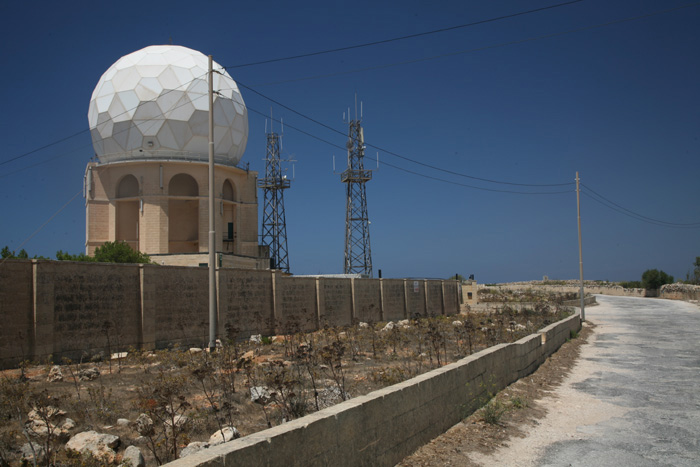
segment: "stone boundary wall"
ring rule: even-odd
[[[511,344],[500,344],[453,363],[398,384],[358,397],[285,424],[216,446],[167,464],[172,467],[197,467],[266,465],[305,466],[355,466],[360,465],[393,466],[421,446],[444,432],[481,406],[487,399],[489,393],[497,392],[517,380],[532,373],[569,338],[572,331],[578,332],[581,326],[580,315],[576,314]]]
[[[689,284],[676,283],[672,284],[667,284],[662,286],[659,293],[659,298],[681,300],[691,301],[692,300],[696,301],[700,299],[700,286]]]
[[[567,293],[578,293],[580,290],[580,285],[570,284],[572,285],[557,285],[547,284],[537,281],[533,282],[515,283],[489,285],[479,284],[479,288],[501,288],[509,290],[525,290],[530,289],[550,292]],[[597,294],[615,296],[638,297],[648,297],[646,289],[638,288],[627,289],[617,285],[610,285],[590,284],[584,282],[584,294]]]
[[[127,264],[90,263],[44,260],[5,260],[0,266],[0,368],[12,367],[25,360],[44,362],[49,357],[58,362],[64,357],[79,361],[102,352],[106,355],[131,348],[147,350],[172,346],[205,346],[208,341],[208,277],[206,268]],[[384,321],[436,315],[459,314],[458,282],[454,280],[373,279],[296,277],[269,270],[219,269],[217,273],[218,315],[218,337],[222,339],[246,339],[253,334],[287,334],[302,330],[316,330],[323,326],[345,326],[357,321]]]

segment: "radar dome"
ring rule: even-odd
[[[147,47],[122,57],[103,74],[93,92],[89,107],[88,116],[94,150],[101,163],[130,160],[163,159],[208,160],[208,57],[197,51],[181,46],[166,45]],[[248,121],[247,110],[236,83],[220,65],[214,62],[214,90],[219,92],[213,97],[215,162],[236,165],[245,151],[248,134]]]

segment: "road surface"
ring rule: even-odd
[[[479,456],[475,460],[483,465],[542,466],[700,466],[700,307],[686,302],[669,300],[598,296],[599,306],[587,308],[586,318],[597,326],[589,344],[583,347],[580,359],[569,376],[548,402],[548,414],[525,438],[512,440],[510,445],[488,456]]]

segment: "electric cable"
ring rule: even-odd
[[[413,159],[373,144],[365,142],[366,145],[387,154],[431,169],[453,175],[484,182],[504,185],[528,187],[548,187],[571,186],[575,184],[572,182],[553,184],[529,184],[501,181],[468,175],[463,173],[445,169]],[[265,95],[257,91],[242,83],[236,83],[241,87],[247,89],[265,99],[299,116],[327,129],[344,136],[348,136],[345,133],[304,114]]]
[[[81,194],[83,190],[81,189],[74,195],[60,208],[54,213],[36,230],[28,237],[13,251],[13,255],[17,250],[21,250],[24,245],[36,235],[52,220],[69,205]],[[10,258],[6,258],[1,262],[3,263]]]
[[[584,1],[585,0],[574,0],[570,1],[538,8],[477,21],[459,25],[402,36],[336,48],[282,57],[235,65],[226,66],[223,68],[240,68],[258,65],[298,59],[308,57],[334,53],[349,50],[367,47],[394,42],[419,37],[431,35],[454,30],[466,28],[521,16],[570,5]]]
[[[643,221],[656,224],[670,227],[691,228],[700,228],[700,222],[692,223],[676,223],[664,221],[646,216],[645,216],[622,206],[609,199],[582,183],[581,186],[600,199],[599,200],[589,194],[588,196],[602,204],[608,203],[616,208],[614,210]],[[608,207],[612,209],[609,205]]]
[[[415,59],[337,72],[278,81],[254,84],[253,87],[260,87],[327,78],[362,72],[371,71],[399,66],[412,64],[465,54],[483,51],[531,42],[576,33],[608,26],[647,18],[683,9],[700,5],[700,1],[668,9],[655,11],[647,14],[630,17],[564,31],[496,44],[463,50]]]
[[[0,161],[0,166],[25,157],[63,142],[87,132],[91,132],[89,128],[80,131],[68,136],[52,142],[11,158],[4,161]],[[146,103],[153,102],[165,95],[191,83],[205,76],[209,72],[194,78],[190,81],[172,89],[167,90],[157,97],[151,100],[140,102],[135,108],[128,109],[123,112],[112,117],[113,119],[138,109],[138,107]],[[154,120],[156,118],[145,120],[146,121]]]
[[[503,193],[529,195],[546,195],[571,193],[575,190],[554,191],[548,192],[531,192],[493,189],[466,184],[424,174],[414,171],[382,161],[382,164],[407,173],[436,181],[455,185],[474,189],[484,191]],[[285,123],[286,126],[300,133],[343,151],[347,151],[347,148],[336,144],[292,125]],[[271,118],[264,113],[252,108],[248,106],[248,110],[265,118]],[[363,156],[370,160],[377,161],[370,156]],[[281,123],[281,120],[273,119],[276,122]]]

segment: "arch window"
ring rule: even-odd
[[[198,201],[199,188],[195,179],[187,174],[177,174],[169,181],[168,190],[170,198],[168,202],[168,253],[186,253],[199,251],[199,199]],[[175,199],[171,197],[190,197],[195,199]]]

